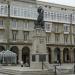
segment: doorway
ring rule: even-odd
[[[30,66],[30,49],[28,47],[24,47],[22,50],[22,60],[24,64],[28,67]]]

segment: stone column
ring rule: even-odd
[[[69,48],[69,63],[71,63],[71,48]]]
[[[72,61],[69,62],[73,63],[74,61],[74,54],[73,49],[71,49],[69,50],[70,54],[69,52],[70,56],[70,60]]]
[[[51,52],[51,63],[54,63],[54,49],[52,49]]]
[[[18,58],[19,64],[21,60],[22,62],[22,51],[23,50],[19,49],[19,60]]]
[[[60,60],[61,58],[61,63],[63,63],[63,49],[61,49],[60,56],[61,54]]]

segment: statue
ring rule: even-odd
[[[44,17],[44,11],[41,6],[40,6],[37,11],[38,13],[38,17],[36,22],[35,23],[35,28],[40,28],[44,29],[44,19],[43,21]]]

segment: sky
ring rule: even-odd
[[[75,0],[38,0],[40,1],[44,1],[53,3],[65,5],[71,6],[75,7]]]

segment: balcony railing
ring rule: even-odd
[[[0,29],[5,29],[5,26],[4,25],[0,25]]]
[[[25,39],[15,39],[17,40],[10,39],[9,42],[11,42],[15,43],[13,42],[18,43],[31,43],[33,42],[29,39],[25,41],[23,40]]]
[[[0,39],[0,43],[6,43],[8,41],[5,39]]]

